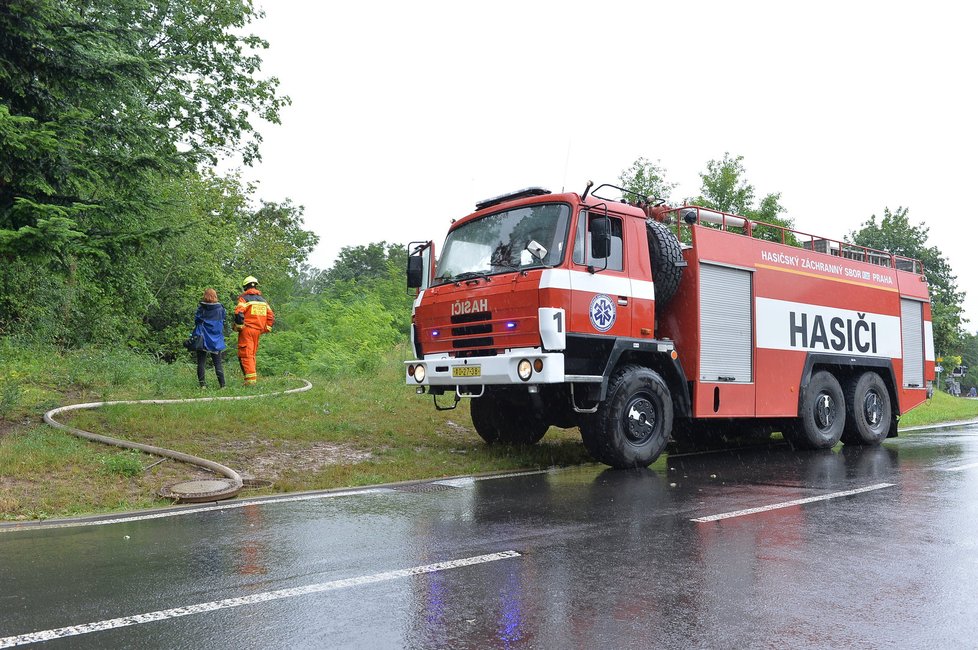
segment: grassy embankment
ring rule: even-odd
[[[465,402],[455,411],[435,412],[429,396],[419,397],[402,380],[404,349],[393,350],[375,375],[343,378],[308,377],[315,387],[307,393],[242,401],[178,405],[125,405],[71,414],[63,421],[98,433],[183,451],[229,465],[243,474],[274,481],[272,488],[246,491],[246,495],[353,486],[493,471],[571,465],[590,462],[576,430],[552,429],[541,444],[528,449],[486,448],[472,429]],[[300,386],[294,377],[273,377],[252,388],[241,388],[239,372],[233,359],[228,363],[229,389],[197,390],[195,372],[190,363],[162,364],[124,352],[86,350],[61,355],[48,348],[17,347],[0,342],[4,362],[0,374],[0,520],[22,520],[132,510],[170,503],[154,495],[161,485],[208,475],[186,465],[79,439],[41,424],[40,417],[45,410],[64,404],[89,401],[257,394]],[[903,417],[902,426],[978,418],[978,401],[957,399],[939,392],[935,399]],[[207,380],[214,386],[212,369]]]
[[[978,418],[978,400],[955,398],[944,392],[936,391],[934,397],[901,417],[900,424],[901,429],[909,427],[940,423],[972,420]]]
[[[404,349],[393,350],[375,375],[335,378],[308,376],[315,388],[305,393],[241,401],[176,405],[121,405],[64,415],[62,422],[101,434],[178,450],[223,463],[246,475],[274,481],[272,488],[245,491],[249,495],[362,485],[493,471],[571,465],[590,461],[575,430],[552,430],[540,445],[527,449],[487,448],[472,429],[465,401],[454,411],[435,412],[429,396],[419,396],[402,381]],[[42,413],[62,404],[105,400],[173,398],[255,394],[300,387],[301,382],[291,377],[272,377],[251,388],[240,387],[240,374],[233,356],[226,365],[229,389],[217,391],[212,368],[208,368],[209,389],[197,390],[195,370],[190,363],[162,364],[124,352],[90,350],[59,355],[46,348],[29,349],[0,343],[0,357],[5,358],[0,373],[0,520],[36,519],[129,510],[170,504],[154,495],[161,485],[210,475],[190,466],[136,452],[82,440],[42,424]]]

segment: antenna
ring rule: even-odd
[[[567,152],[565,160],[565,167],[564,171],[562,184],[561,189],[562,194],[565,190],[566,186],[567,172],[569,165],[569,161],[571,154],[571,146],[572,142],[571,138],[568,138],[568,143]]]

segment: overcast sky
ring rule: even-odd
[[[911,222],[929,225],[930,243],[942,249],[968,296],[965,307],[971,330],[978,328],[978,253],[973,190],[976,182],[978,45],[976,4],[963,2],[551,2],[308,2],[264,0],[265,18],[251,27],[270,42],[262,72],[279,77],[293,104],[282,114],[282,126],[264,126],[263,163],[244,175],[260,182],[259,196],[271,201],[288,197],[305,206],[306,225],[321,237],[311,263],[328,268],[342,246],[444,238],[451,219],[470,213],[478,200],[530,185],[581,192],[587,181],[611,182],[639,156],[659,161],[676,187],[673,202],[696,195],[707,160],[740,154],[758,196],[776,191],[799,229],[839,240],[885,207],[909,206]]]

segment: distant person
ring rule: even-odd
[[[973,398],[978,397],[978,389],[974,386],[972,386],[969,391],[968,396],[969,397]]]
[[[239,297],[234,316],[234,327],[238,334],[237,353],[246,385],[256,384],[258,379],[256,361],[260,335],[271,331],[274,324],[274,312],[257,287],[259,281],[253,276],[249,276],[244,279],[242,284],[244,291]]]
[[[226,318],[226,309],[218,300],[216,291],[208,287],[204,292],[195,315],[195,327],[194,334],[201,335],[203,342],[203,349],[196,350],[197,370],[197,375],[200,387],[205,387],[205,373],[206,360],[209,355],[213,363],[220,388],[225,388],[225,377],[223,369],[222,353],[226,348],[224,336],[224,325]]]

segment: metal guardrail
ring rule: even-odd
[[[695,224],[743,234],[749,237],[762,239],[844,258],[923,275],[924,271],[923,263],[919,260],[851,243],[819,236],[785,226],[757,221],[738,215],[691,205],[666,210],[665,215],[673,215],[677,230],[677,234],[682,242],[683,227]]]

